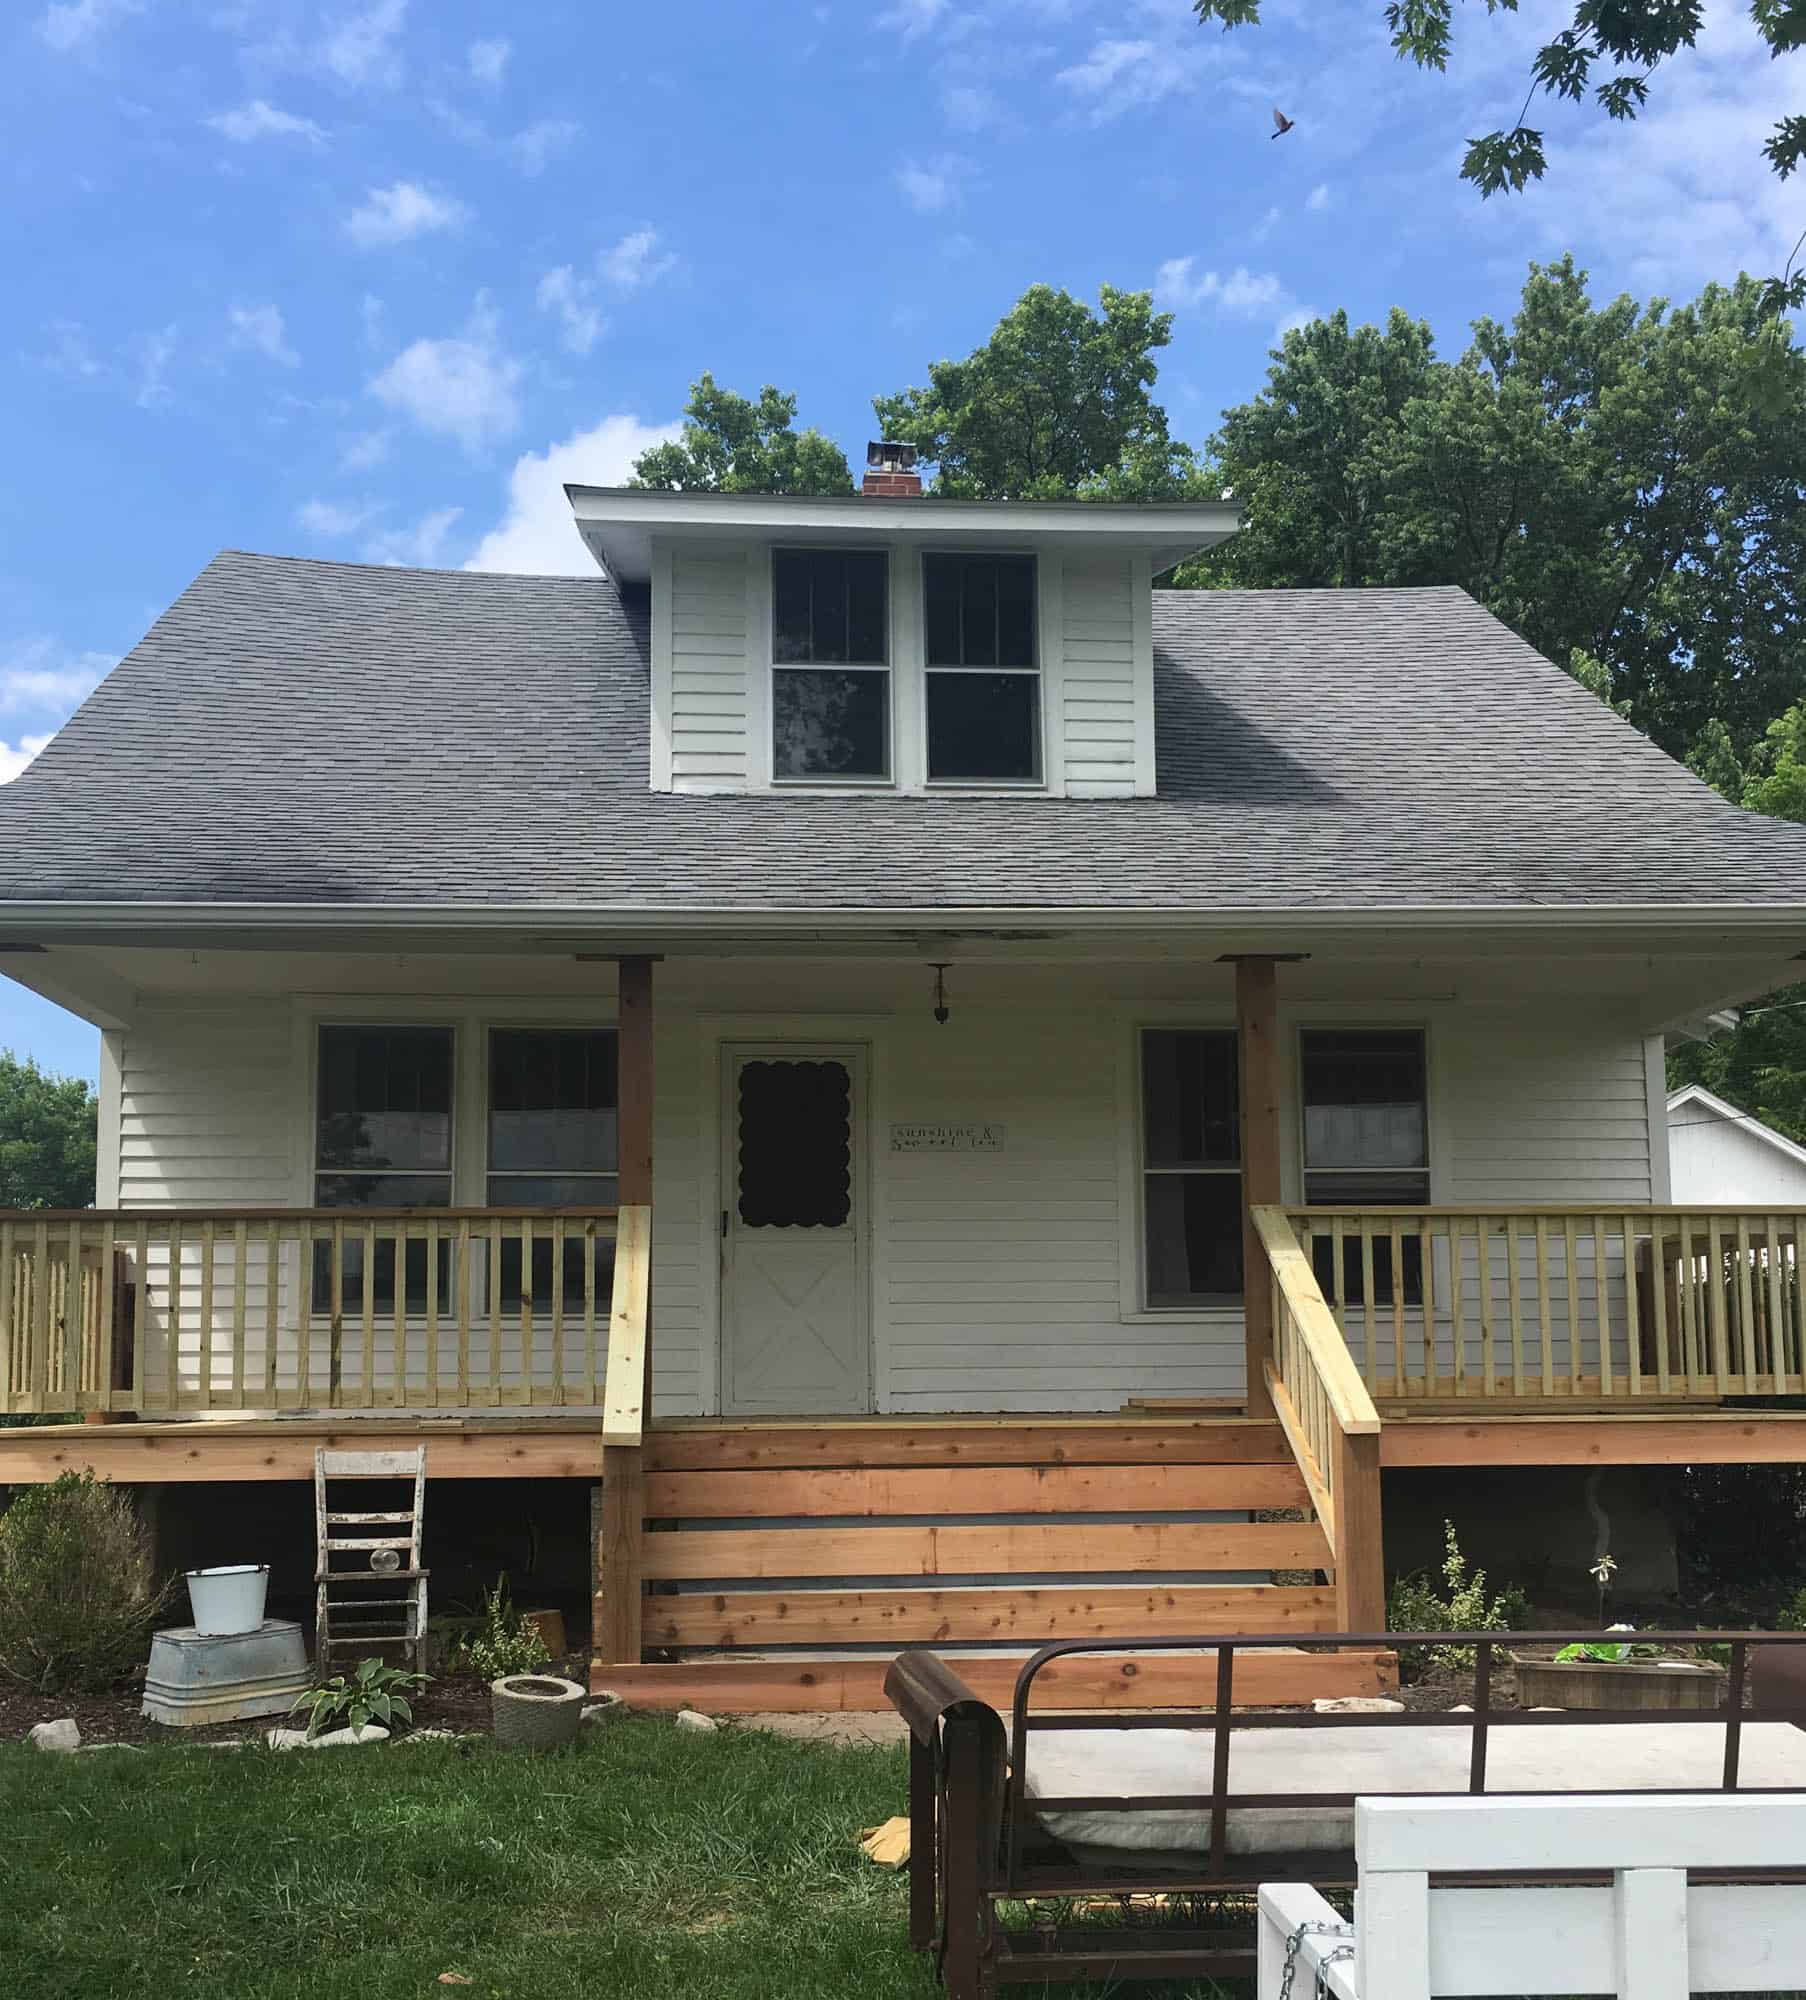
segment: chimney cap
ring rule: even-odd
[[[907,471],[914,469],[917,457],[917,447],[912,443],[889,440],[871,440],[867,447],[867,467],[875,469]]]

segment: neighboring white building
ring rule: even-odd
[[[1677,1204],[1707,1203],[1795,1208],[1806,1203],[1806,1149],[1695,1083],[1669,1095],[1667,1103],[1672,1200]]]

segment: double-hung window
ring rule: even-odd
[[[1037,782],[1042,777],[1040,680],[1036,634],[1036,565],[1032,556],[930,553],[923,558],[927,733],[927,775],[930,781]]]
[[[314,1202],[320,1208],[400,1208],[449,1206],[452,1192],[453,1032],[448,1026],[323,1026],[318,1033]],[[377,1309],[392,1310],[396,1291],[395,1244],[391,1241],[376,1244],[371,1291]],[[349,1233],[344,1243],[339,1279],[341,1300],[364,1298],[363,1242]],[[423,1311],[426,1300],[426,1243],[406,1245],[405,1306]],[[315,1247],[313,1282],[315,1310],[333,1307],[331,1244]],[[439,1296],[445,1298],[448,1274],[442,1252]]]
[[[1305,1200],[1309,1205],[1387,1207],[1426,1204],[1430,1198],[1425,1037],[1419,1029],[1304,1030],[1300,1042]],[[1339,1288],[1329,1239],[1318,1236],[1315,1248],[1318,1283],[1345,1302],[1363,1302],[1364,1284],[1358,1240],[1346,1240]],[[1375,1304],[1394,1302],[1391,1243],[1382,1236],[1373,1245]],[[1421,1250],[1416,1236],[1403,1238],[1403,1297],[1414,1304],[1421,1298]]]
[[[618,1037],[613,1029],[494,1028],[489,1034],[487,1195],[492,1207],[607,1208],[618,1201]],[[498,1271],[503,1309],[518,1308],[523,1287],[520,1239],[504,1233]],[[563,1293],[568,1309],[576,1311],[585,1297],[583,1237],[567,1231],[563,1257]],[[534,1241],[530,1290],[536,1308],[554,1303],[553,1246],[549,1238]],[[596,1296],[607,1301],[613,1249],[606,1239],[597,1245]]]
[[[1147,1029],[1140,1035],[1140,1084],[1145,1306],[1150,1309],[1193,1308],[1237,1300],[1243,1290],[1242,1185],[1236,1036],[1229,1030]]]
[[[884,552],[830,549],[780,549],[772,557],[772,681],[773,775],[779,779],[887,779],[891,769],[891,699],[889,657],[888,563]]]

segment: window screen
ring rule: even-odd
[[[834,550],[778,550],[773,554],[773,773],[778,778],[885,778],[890,770],[890,678],[888,670],[888,561],[882,552]]]
[[[923,558],[928,771],[930,780],[1035,781],[1041,776],[1040,685],[1036,639],[1036,571],[1033,557],[930,554]]]
[[[1193,1306],[1239,1297],[1242,1290],[1242,1199],[1236,1038],[1232,1031],[1149,1029],[1140,1036],[1145,1305],[1151,1309]]]

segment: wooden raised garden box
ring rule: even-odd
[[[1519,1707],[1617,1711],[1713,1710],[1721,1705],[1725,1680],[1723,1670],[1709,1663],[1672,1660],[1629,1660],[1621,1662],[1573,1661],[1528,1658],[1513,1654]]]

